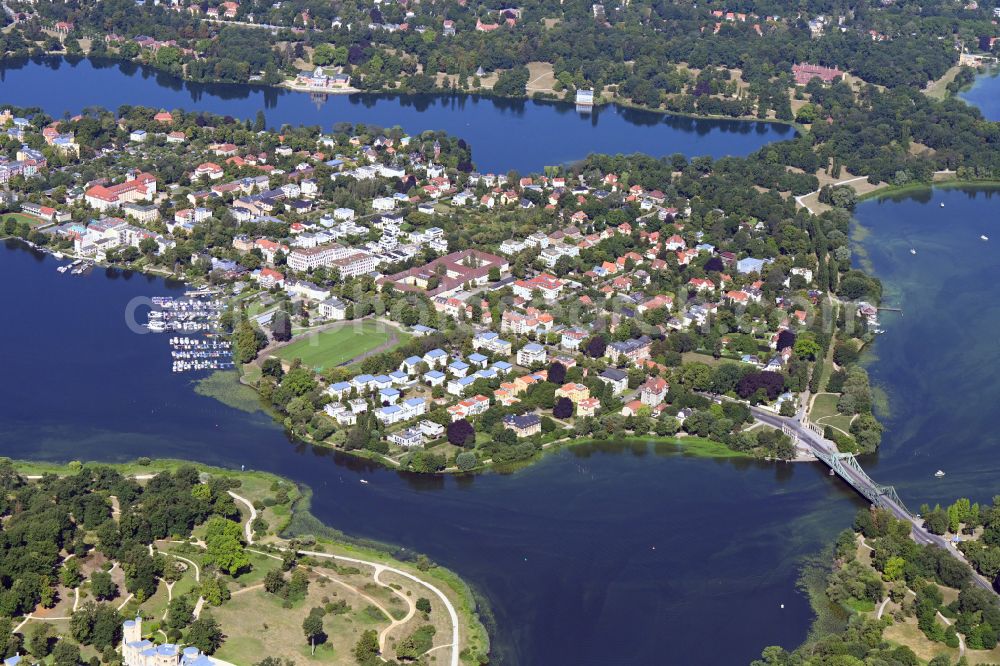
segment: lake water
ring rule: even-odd
[[[495,639],[501,664],[691,663],[746,664],[767,644],[797,645],[806,635],[811,613],[795,582],[802,557],[815,552],[847,526],[861,501],[820,467],[694,459],[648,449],[574,448],[548,455],[540,464],[510,475],[488,474],[470,479],[420,477],[384,470],[326,451],[290,443],[266,415],[239,412],[193,392],[190,376],[172,374],[164,338],[131,333],[124,312],[132,298],[178,292],[161,280],[104,270],[85,278],[59,275],[56,260],[21,249],[0,248],[0,310],[6,314],[0,337],[5,373],[0,388],[0,452],[17,458],[121,460],[160,455],[273,471],[313,487],[315,515],[340,530],[422,551],[462,575],[490,601],[496,620]],[[892,408],[881,453],[863,462],[877,481],[894,484],[911,508],[964,495],[985,501],[1000,492],[995,452],[1000,386],[994,371],[1000,360],[995,338],[1000,316],[989,291],[1000,279],[996,240],[980,241],[980,233],[1000,239],[1000,194],[993,191],[938,190],[859,206],[866,256],[886,284],[887,302],[903,307],[903,316],[886,313],[870,367],[873,382],[887,390]],[[932,478],[938,467],[948,472],[944,480]]]
[[[336,122],[366,123],[385,127],[400,126],[408,131],[443,130],[472,144],[474,161],[480,170],[506,173],[510,169],[539,172],[547,165],[558,165],[583,158],[592,153],[631,153],[639,151],[655,155],[746,155],[771,142],[793,137],[795,131],[787,125],[762,122],[695,119],[610,106],[581,116],[570,103],[498,99],[466,95],[334,95],[316,100],[306,93],[270,87],[190,83],[153,69],[119,61],[86,59],[73,62],[60,58],[0,62],[0,103],[40,107],[56,118],[94,105],[116,110],[122,104],[136,104],[167,109],[201,110],[251,120],[263,108],[269,128],[286,124],[320,125],[328,132]]]
[[[879,338],[870,367],[871,380],[888,391],[890,407],[883,444],[877,459],[864,463],[875,480],[895,485],[911,510],[917,511],[921,503],[950,502],[960,495],[988,501],[1000,493],[997,437],[1000,415],[994,407],[1000,400],[1000,381],[995,371],[1000,365],[1000,348],[995,344],[1000,315],[993,292],[1000,279],[1000,189],[937,189],[860,205],[856,218],[869,233],[863,244],[873,268],[885,284],[887,305],[902,307],[902,314],[882,313],[884,335]],[[932,478],[938,468],[947,472],[943,479]]]
[[[1000,69],[994,68],[987,73],[979,75],[971,87],[958,94],[960,98],[981,109],[984,117],[990,120],[1000,120]]]
[[[693,459],[656,449],[574,448],[552,453],[537,465],[510,475],[488,474],[471,479],[425,478],[384,470],[323,450],[291,443],[265,413],[242,413],[193,392],[190,376],[172,374],[164,338],[129,331],[125,310],[134,297],[177,293],[179,286],[143,276],[101,271],[85,278],[60,275],[52,258],[0,244],[3,379],[0,383],[0,454],[51,460],[126,460],[141,456],[169,456],[272,471],[313,487],[316,517],[350,534],[406,546],[454,569],[491,601],[497,662],[506,664],[747,663],[767,644],[798,645],[810,625],[809,607],[794,585],[802,557],[816,552],[846,526],[862,501],[819,467]],[[995,252],[1000,208],[993,192],[936,191],[858,206],[866,255],[904,316],[886,314],[870,368],[873,381],[888,392],[891,410],[881,453],[864,461],[874,479],[895,484],[911,508],[965,494],[983,500],[1000,493],[994,442],[1000,386],[994,372],[1000,354],[994,342],[1000,315],[990,291],[1000,278]],[[264,106],[270,124],[357,121],[449,130],[472,141],[481,169],[528,169],[601,151],[704,154],[744,153],[782,136],[782,127],[696,121],[611,109],[583,119],[562,105],[429,96],[417,99],[359,96],[332,98],[317,109],[304,93],[188,84],[132,66],[55,63],[11,65],[0,71],[0,100],[43,107],[55,116],[93,104],[115,107],[123,102],[203,109],[249,118]],[[938,467],[949,473],[939,481],[931,476]]]
[[[269,470],[313,487],[313,513],[324,522],[348,533],[412,548],[457,571],[489,600],[495,616],[498,664],[536,664],[689,663],[746,664],[767,644],[797,645],[806,635],[811,616],[807,601],[794,587],[801,557],[815,552],[848,522],[861,501],[817,467],[694,459],[663,451],[574,448],[550,454],[541,463],[511,475],[489,474],[473,478],[426,478],[384,470],[331,452],[290,443],[267,415],[240,412],[192,391],[191,376],[171,373],[168,347],[162,336],[132,334],[125,322],[126,307],[132,298],[178,292],[158,279],[101,271],[84,278],[58,274],[54,258],[0,246],[0,311],[5,315],[0,337],[5,374],[0,386],[0,452],[6,456],[56,460],[128,460],[142,455],[179,457],[227,466]]]
[[[489,474],[471,479],[418,477],[385,470],[326,451],[290,443],[266,415],[241,413],[191,391],[190,376],[171,374],[164,338],[129,332],[124,309],[132,298],[177,292],[159,279],[102,271],[84,279],[57,274],[56,260],[19,249],[0,248],[0,310],[6,314],[0,337],[5,373],[0,386],[0,452],[17,458],[121,460],[160,455],[273,471],[313,487],[315,515],[340,530],[422,551],[459,573],[489,599],[496,619],[496,652],[504,664],[692,663],[745,664],[767,644],[797,645],[805,636],[811,615],[805,599],[794,587],[800,562],[846,527],[861,501],[819,467],[694,459],[656,450],[568,449],[547,456],[540,464],[510,475]],[[980,233],[1000,239],[1000,194],[990,191],[938,190],[859,206],[866,256],[886,284],[887,302],[903,307],[903,316],[886,313],[870,367],[873,382],[887,390],[892,408],[881,453],[863,462],[877,481],[895,484],[911,508],[964,495],[985,501],[1000,493],[995,444],[1000,386],[994,371],[1000,361],[995,339],[1000,316],[990,292],[1000,278],[996,241],[980,241]],[[938,467],[948,472],[944,480],[932,478]]]

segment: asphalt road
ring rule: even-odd
[[[771,412],[753,407],[751,411],[757,420],[767,425],[780,429],[785,427],[793,431],[800,441],[815,452],[829,454],[837,452],[835,446],[806,426],[797,418],[782,417]],[[942,548],[958,560],[968,564],[963,554],[942,536],[932,534],[925,529],[922,520],[912,515],[902,506],[883,494],[880,499],[880,506],[891,511],[899,519],[911,523],[911,537],[920,545],[932,545]],[[870,486],[870,481],[848,466],[843,466],[844,473],[850,478],[845,480],[860,486]],[[972,582],[980,588],[996,592],[989,581],[973,571]]]

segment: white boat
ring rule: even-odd
[[[366,479],[362,479],[361,478],[360,483],[368,485],[367,484],[369,483]]]
[[[945,206],[944,202],[941,202],[940,205],[940,207],[945,207]]]
[[[989,240],[988,236],[984,235],[982,235],[981,234],[980,239],[984,241],[988,241]]]
[[[64,265],[62,266],[57,267],[57,271],[60,273],[64,273],[68,270],[69,266]]]
[[[917,253],[915,249],[913,248],[911,248],[910,251],[911,255],[916,255]]]
[[[939,470],[933,475],[937,478],[940,478],[945,476],[945,472],[941,470]]]

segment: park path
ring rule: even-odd
[[[964,656],[966,649],[965,641],[963,635],[957,632],[956,632],[959,642],[959,660]],[[937,617],[940,618],[945,625],[950,627],[953,623],[951,621],[938,611],[937,613]]]
[[[246,506],[250,513],[250,517],[244,524],[244,532],[247,543],[252,545],[254,541],[252,526],[258,515],[256,510],[252,503],[247,499],[229,490],[228,493],[234,500],[243,504]]]
[[[425,581],[414,575],[400,569],[374,562],[354,558],[311,551],[298,551],[305,555],[364,565],[390,572],[419,584],[431,591],[443,604],[449,614],[452,626],[452,644],[451,657],[449,661],[450,666],[459,666],[460,658],[458,647],[460,642],[459,635],[459,621],[457,612],[449,599],[441,590],[431,583]]]
[[[390,631],[412,617],[415,612],[415,605],[404,596],[400,595],[411,606],[405,620],[396,620],[391,613],[381,602],[355,587],[322,571],[315,570],[315,573],[332,582],[345,588],[363,599],[383,613],[391,624],[379,634],[379,646],[380,652],[384,652],[385,642]],[[247,551],[277,560],[282,560],[278,556],[248,547]],[[397,591],[379,581],[373,573],[373,578],[377,584],[383,587],[387,587],[398,595]]]
[[[460,655],[458,648],[460,642],[458,614],[450,600],[439,588],[405,571],[380,563],[314,551],[299,550],[304,555],[364,565],[373,568],[373,580],[379,585],[391,590],[406,602],[409,608],[407,616],[401,620],[395,620],[390,612],[377,601],[360,591],[344,582],[325,574],[320,573],[325,577],[350,589],[380,609],[390,621],[391,625],[381,632],[379,638],[380,651],[384,651],[385,640],[391,630],[412,618],[416,611],[414,602],[379,579],[381,573],[387,571],[422,585],[438,597],[448,612],[452,626],[451,655],[450,666],[459,666]],[[248,536],[248,542],[252,544],[251,522],[257,517],[250,501],[229,493],[251,507],[251,517],[244,524],[245,531]],[[247,550],[279,560],[277,556],[253,549]],[[278,547],[283,551],[288,549]]]
[[[391,624],[380,633],[379,638],[380,652],[384,652],[385,643],[390,632],[397,627],[402,625],[409,621],[416,613],[415,603],[408,597],[389,585],[382,582],[378,576],[385,571],[385,567],[376,567],[372,577],[377,584],[388,590],[404,601],[408,607],[408,612],[404,618],[397,620],[390,614],[388,616]]]
[[[818,189],[803,195],[795,196],[794,199],[797,204],[812,213],[817,214],[804,200],[809,197],[818,196],[820,189]],[[845,185],[859,181],[867,180],[868,176],[859,176],[828,184],[832,187],[835,187]]]

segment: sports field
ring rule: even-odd
[[[383,347],[387,349],[405,340],[408,336],[395,328],[375,321],[366,320],[361,322],[345,322],[338,327],[304,337],[276,350],[274,355],[284,360],[291,361],[298,357],[304,365],[319,371],[340,365],[367,352]]]

